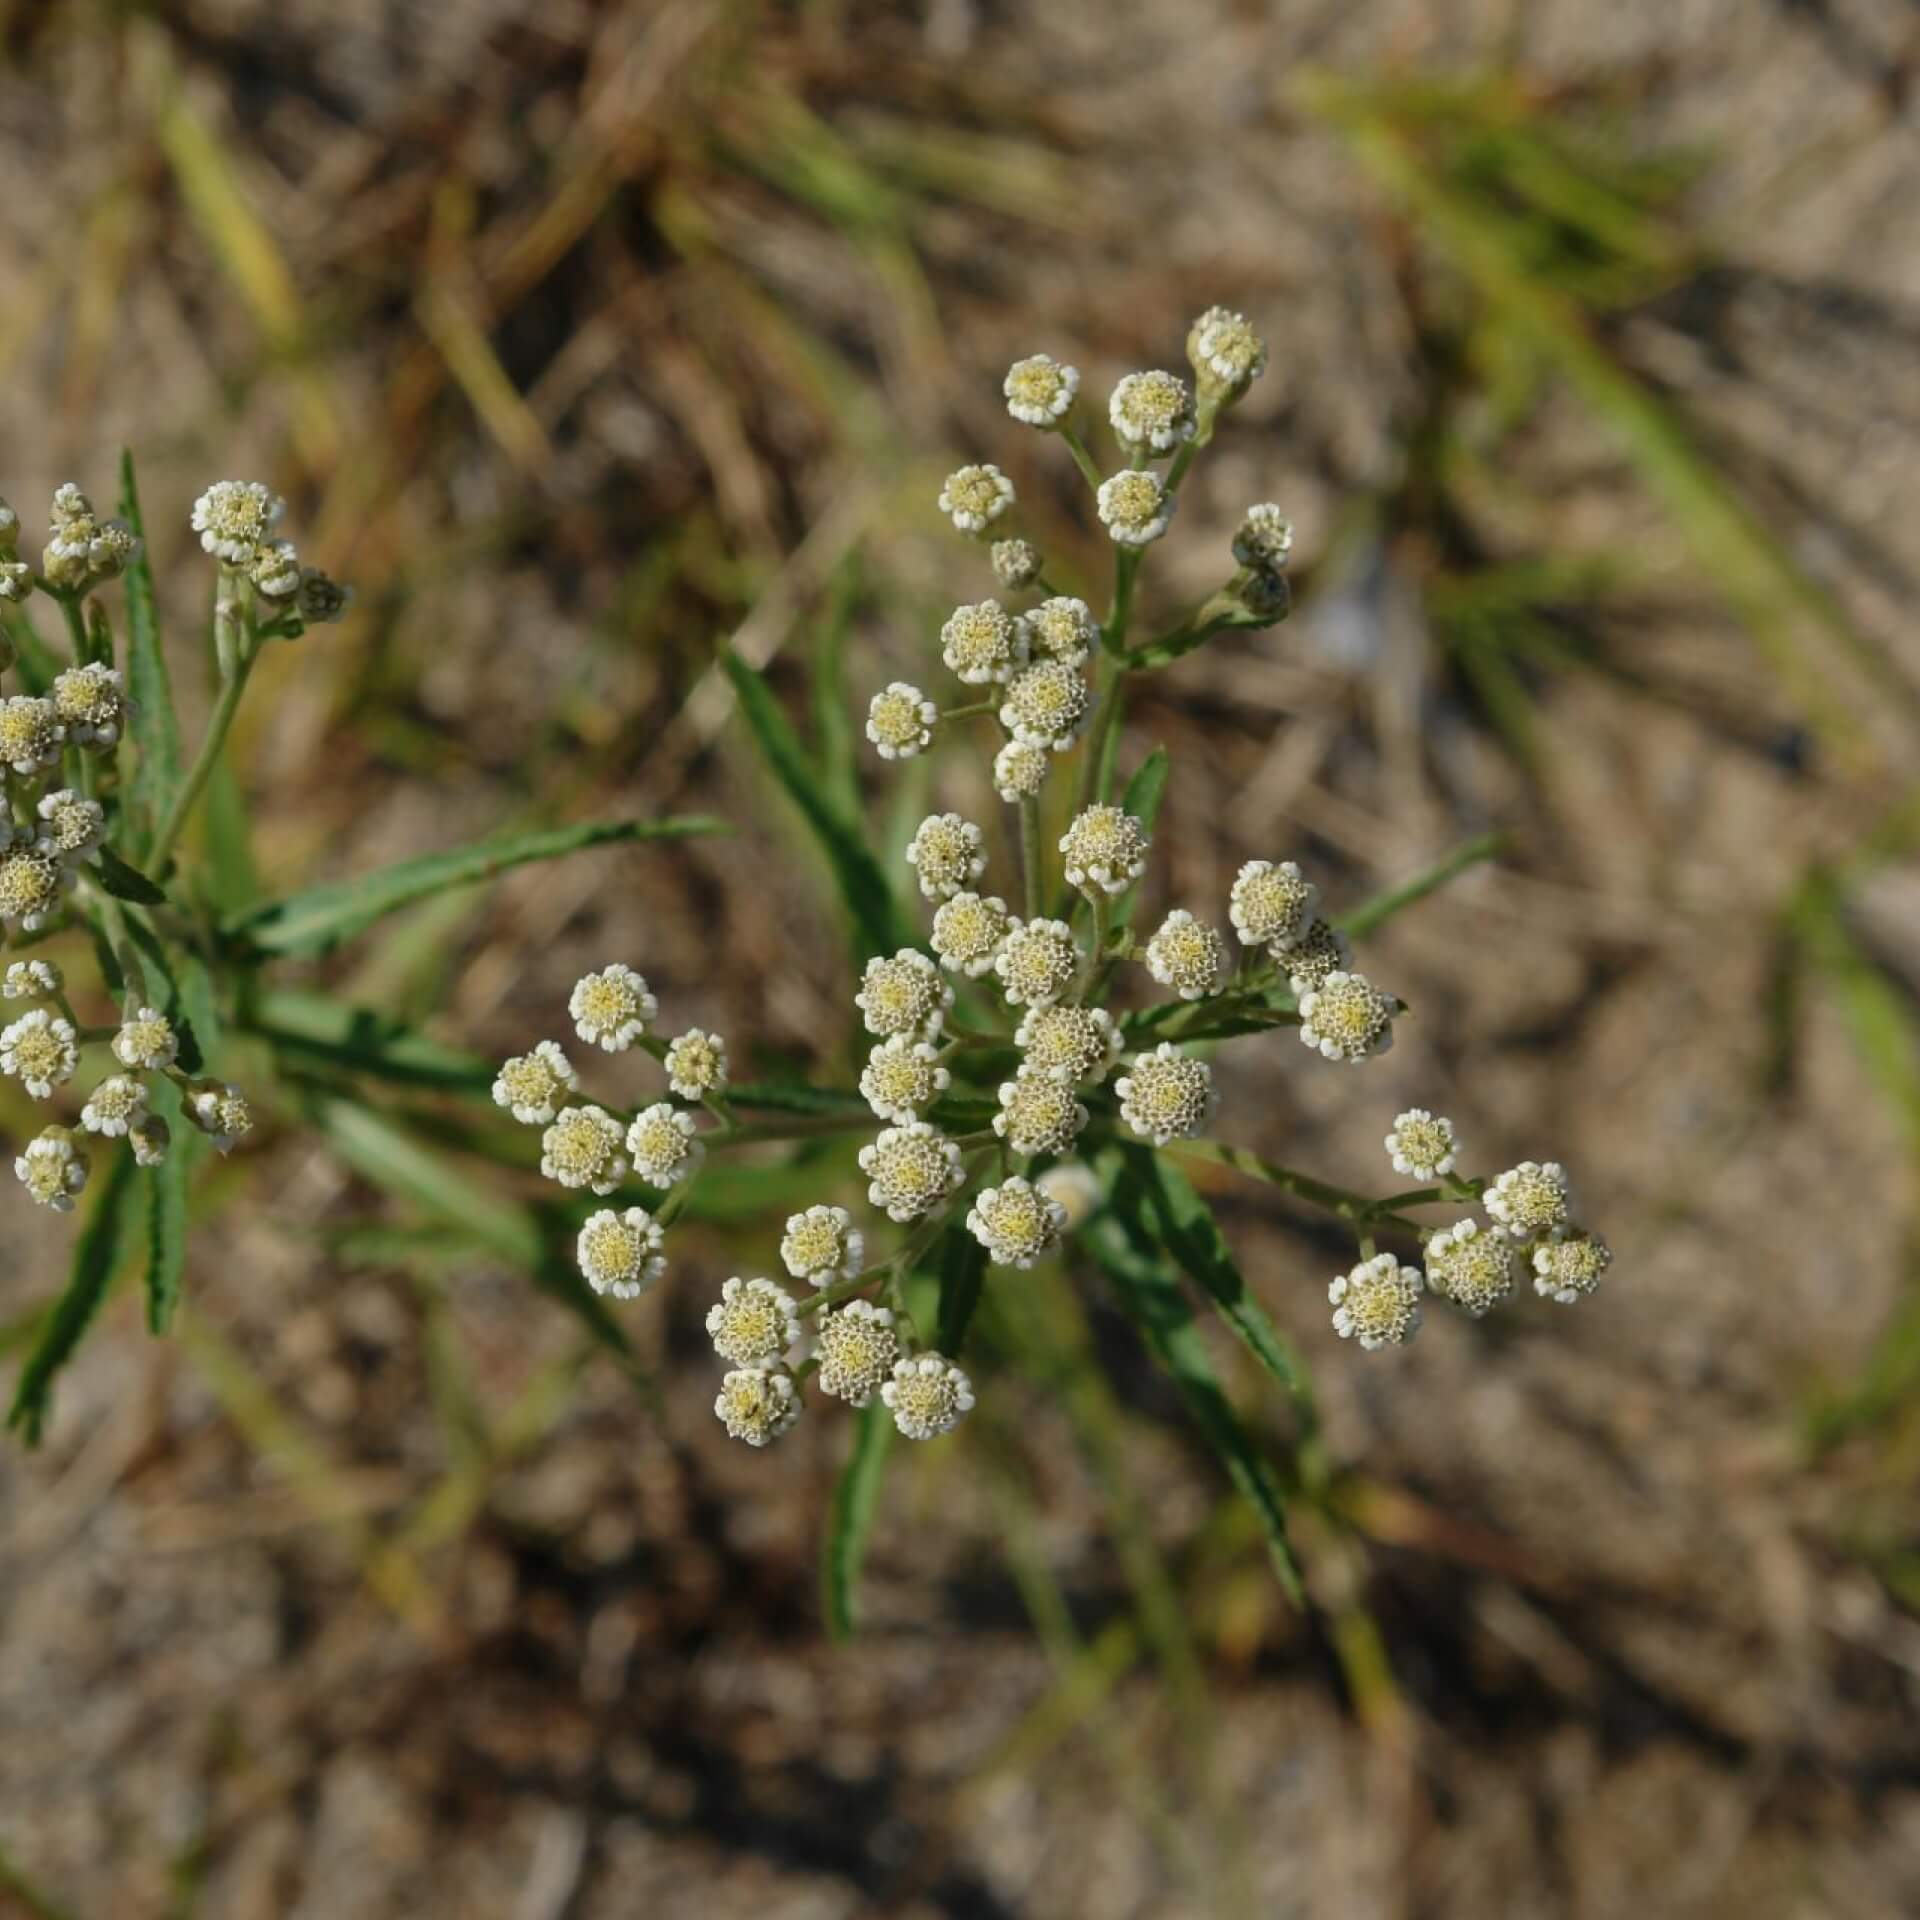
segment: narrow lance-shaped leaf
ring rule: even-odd
[[[242,913],[228,922],[227,931],[262,953],[310,953],[322,951],[360,933],[386,915],[451,888],[479,883],[518,866],[561,858],[592,847],[729,832],[727,824],[711,817],[696,816],[652,821],[598,822],[530,833],[410,860],[364,877],[326,885]]]
[[[1381,893],[1350,912],[1336,917],[1336,924],[1352,937],[1360,937],[1372,932],[1403,909],[1434,892],[1465,871],[1495,857],[1502,848],[1502,835],[1491,831],[1462,843],[1414,878]]]
[[[187,1123],[179,1090],[163,1076],[156,1076],[149,1091],[153,1111],[171,1129],[172,1146],[163,1162],[143,1171],[147,1195],[147,1261],[145,1287],[149,1331],[157,1335],[168,1332],[184,1286],[188,1232],[188,1192],[192,1168],[203,1149],[202,1137]]]
[[[148,847],[183,778],[183,753],[180,730],[166,659],[132,456],[122,453],[119,514],[142,540],[140,555],[123,574],[128,631],[125,661],[129,736],[137,753],[128,792],[138,832],[130,850],[138,854]]]
[[[146,876],[119,858],[109,847],[102,845],[95,850],[96,870],[100,883],[108,893],[119,899],[141,905],[165,904],[166,896],[162,889]]]
[[[987,1262],[986,1250],[971,1233],[955,1226],[944,1235],[939,1251],[939,1284],[937,1343],[940,1351],[950,1358],[957,1357],[963,1346],[982,1293]]]
[[[845,1640],[854,1633],[857,1617],[856,1590],[894,1432],[891,1416],[877,1395],[856,1417],[853,1448],[835,1489],[823,1557],[823,1598],[828,1630],[836,1640]]]

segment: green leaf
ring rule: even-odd
[[[231,762],[223,756],[216,764],[209,779],[203,803],[207,893],[212,905],[222,917],[230,917],[259,900],[260,886],[252,852],[251,825],[247,804]]]
[[[1335,925],[1356,939],[1372,932],[1404,908],[1429,895],[1469,868],[1496,857],[1502,848],[1503,835],[1489,831],[1461,844],[1414,878],[1374,897],[1349,913],[1335,917]]]
[[[828,605],[817,629],[810,681],[812,719],[824,789],[831,808],[845,818],[856,818],[859,806],[858,749],[845,670],[845,643],[862,596],[863,578],[858,549],[850,550],[833,577]]]
[[[822,849],[852,921],[858,958],[890,953],[913,942],[890,885],[856,820],[836,807],[816,769],[764,678],[728,648],[719,658],[736,692],[741,710],[771,771],[803,816]]]
[[[118,899],[148,906],[165,904],[166,896],[162,889],[145,875],[123,861],[110,848],[103,845],[96,850],[97,875],[105,890]]]
[[[323,886],[244,912],[227,922],[227,931],[262,953],[318,953],[358,934],[389,913],[449,889],[479,883],[517,866],[560,858],[592,847],[729,832],[727,824],[711,817],[695,816],[652,821],[595,822],[525,834],[407,861],[373,874]]]
[[[204,1139],[187,1123],[179,1090],[162,1076],[156,1076],[149,1093],[154,1113],[167,1121],[173,1137],[170,1151],[159,1165],[142,1170],[147,1193],[147,1263],[145,1285],[149,1331],[157,1335],[168,1332],[183,1289],[188,1235],[188,1192],[192,1168],[204,1147]]]
[[[937,1349],[950,1358],[957,1358],[963,1346],[982,1292],[987,1261],[986,1250],[971,1233],[955,1226],[946,1231],[939,1246],[937,1271],[939,1286],[937,1330]]]
[[[1130,778],[1124,793],[1123,810],[1138,819],[1150,834],[1155,826],[1170,772],[1170,759],[1164,746],[1157,745]]]
[[[746,1082],[728,1086],[727,1097],[729,1104],[740,1108],[806,1115],[842,1115],[857,1116],[870,1114],[871,1108],[862,1096],[851,1090],[820,1088],[796,1083]]]
[[[834,1640],[850,1639],[856,1628],[856,1588],[871,1529],[893,1432],[892,1417],[877,1394],[856,1417],[853,1449],[836,1486],[823,1556],[823,1594],[827,1626]]]
[[[137,752],[128,791],[139,832],[132,844],[137,853],[149,846],[183,778],[183,753],[179,723],[161,637],[161,629],[131,451],[122,454],[119,514],[143,541],[139,556],[122,576],[128,623],[126,662],[129,736]]]
[[[28,1445],[39,1444],[55,1378],[71,1357],[103,1302],[117,1268],[125,1232],[127,1205],[133,1194],[136,1164],[130,1151],[113,1151],[108,1159],[106,1174],[75,1249],[71,1275],[21,1373],[7,1419],[8,1427],[21,1430]]]
[[[366,1008],[348,1005],[321,994],[279,988],[260,993],[247,1012],[247,1030],[268,1041],[283,1058],[319,1063],[397,1083],[465,1093],[486,1094],[498,1071],[497,1064],[480,1056],[433,1041],[402,1022]]]

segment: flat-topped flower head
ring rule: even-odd
[[[1418,1268],[1405,1265],[1389,1252],[1361,1262],[1331,1283],[1328,1296],[1333,1308],[1333,1325],[1342,1338],[1354,1338],[1367,1351],[1406,1343],[1420,1327],[1423,1277]]]
[[[994,542],[990,550],[990,563],[997,581],[1009,591],[1022,591],[1033,585],[1042,571],[1044,562],[1039,551],[1031,542],[1022,539],[1009,539]]]
[[[1156,370],[1128,374],[1118,382],[1110,399],[1109,416],[1117,438],[1132,452],[1168,453],[1192,438],[1196,429],[1193,396],[1186,382],[1174,374]]]
[[[663,1230],[648,1211],[638,1206],[619,1211],[604,1209],[591,1214],[581,1227],[576,1248],[579,1267],[594,1292],[621,1299],[637,1298],[664,1273]]]
[[[1237,397],[1264,372],[1267,362],[1267,346],[1243,315],[1220,306],[1212,306],[1195,320],[1188,335],[1187,352],[1203,393],[1222,402]]]
[[[19,1081],[27,1093],[37,1099],[51,1098],[56,1087],[69,1082],[78,1066],[79,1054],[76,1030],[67,1020],[38,1007],[0,1030],[0,1073]]]
[[[1400,1010],[1399,1000],[1377,988],[1358,972],[1334,971],[1316,988],[1300,997],[1301,1040],[1330,1060],[1358,1063],[1390,1049],[1393,1041],[1393,1021]]]
[[[815,1354],[819,1363],[818,1382],[822,1391],[857,1408],[865,1408],[890,1377],[901,1353],[892,1312],[861,1299],[823,1315],[815,1339]]]
[[[803,1405],[793,1379],[782,1369],[751,1367],[726,1372],[714,1409],[729,1435],[755,1447],[763,1447],[785,1434],[799,1419]]]
[[[1096,804],[1079,811],[1058,843],[1068,884],[1090,894],[1097,890],[1111,896],[1121,893],[1144,873],[1151,842],[1143,823],[1119,806]]]
[[[1160,476],[1148,469],[1128,469],[1109,478],[1098,487],[1096,498],[1099,516],[1114,542],[1128,547],[1144,547],[1161,538],[1168,531],[1175,510],[1176,496],[1169,492]]]
[[[1225,944],[1218,932],[1183,909],[1172,910],[1148,942],[1145,961],[1154,979],[1184,1000],[1197,1001],[1219,992],[1228,970]]]
[[[171,1146],[171,1131],[166,1119],[149,1114],[131,1126],[128,1137],[136,1164],[141,1167],[154,1167],[164,1163]]]
[[[1065,753],[1077,742],[1093,711],[1092,693],[1081,671],[1050,659],[1038,662],[1017,675],[1009,685],[998,718],[1019,743]]]
[[[237,1088],[221,1083],[208,1083],[196,1087],[186,1100],[185,1109],[188,1118],[221,1155],[226,1155],[253,1130],[254,1122],[249,1102]]]
[[[905,860],[916,869],[920,890],[926,899],[943,902],[965,889],[984,874],[987,864],[984,837],[979,827],[955,812],[925,817],[905,851]]]
[[[1456,1132],[1451,1119],[1415,1107],[1399,1114],[1383,1143],[1395,1172],[1422,1182],[1434,1181],[1451,1171],[1456,1162],[1458,1147]]]
[[[993,767],[994,787],[1003,800],[1011,804],[1038,796],[1053,765],[1049,747],[1015,740],[1004,745],[996,756]]]
[[[871,699],[865,734],[884,760],[910,759],[930,747],[939,713],[933,701],[908,682],[894,681]]]
[[[861,1010],[867,1031],[877,1036],[937,1034],[953,1001],[953,994],[932,959],[915,949],[903,949],[890,956],[876,956],[867,962],[861,988],[854,997],[854,1004]]]
[[[943,903],[934,914],[930,939],[942,967],[975,979],[992,969],[994,959],[1011,926],[1011,918],[1004,899],[961,890]]]
[[[626,1132],[625,1145],[635,1176],[648,1185],[663,1190],[691,1174],[699,1165],[704,1153],[693,1115],[662,1100],[641,1111]]]
[[[1024,1178],[1011,1175],[998,1186],[982,1189],[967,1217],[967,1227],[995,1264],[1025,1269],[1058,1245],[1067,1223],[1066,1209]]]
[[[588,1188],[600,1195],[611,1193],[628,1171],[628,1158],[622,1150],[623,1132],[618,1120],[597,1105],[588,1105],[564,1109],[542,1134],[542,1175],[570,1189]]]
[[[671,1091],[686,1101],[700,1101],[723,1093],[728,1083],[728,1059],[725,1041],[721,1036],[693,1027],[674,1039],[667,1048],[663,1064]]]
[[[1433,1292],[1446,1298],[1477,1319],[1512,1294],[1516,1278],[1516,1252],[1512,1241],[1498,1230],[1483,1230],[1479,1222],[1468,1218],[1436,1232],[1427,1239],[1424,1258],[1427,1283]]]
[[[138,555],[142,544],[122,520],[101,518],[86,495],[71,481],[56,489],[51,506],[49,538],[43,554],[43,572],[51,585],[72,592],[84,592],[100,581],[119,575]]]
[[[913,1220],[935,1208],[960,1186],[964,1175],[964,1162],[957,1144],[925,1121],[914,1121],[884,1129],[873,1143],[861,1149],[857,1162],[869,1179],[869,1202],[897,1222]]]
[[[1172,1043],[1164,1042],[1152,1052],[1139,1055],[1114,1086],[1121,1100],[1121,1118],[1130,1130],[1161,1148],[1178,1139],[1196,1137],[1205,1129],[1217,1102],[1210,1067],[1204,1061],[1185,1055]]]
[[[734,1278],[725,1281],[720,1301],[707,1312],[706,1329],[719,1356],[738,1365],[769,1365],[782,1359],[801,1339],[802,1329],[793,1298],[776,1283],[765,1278]]]
[[[1241,941],[1248,946],[1266,946],[1280,954],[1298,942],[1308,931],[1318,897],[1318,887],[1306,880],[1296,862],[1256,860],[1243,864],[1230,891],[1229,916]]]
[[[1531,1255],[1536,1293],[1560,1304],[1572,1304],[1596,1290],[1611,1263],[1612,1255],[1605,1241],[1598,1235],[1571,1225],[1557,1229],[1535,1245]]]
[[[49,998],[64,990],[64,977],[56,963],[35,959],[9,963],[0,982],[0,996],[8,1000]]]
[[[15,845],[0,854],[0,925],[15,925],[31,933],[48,924],[58,911],[71,880],[71,873],[52,855],[36,845]]]
[[[287,539],[275,539],[260,545],[246,568],[247,576],[258,593],[271,600],[286,601],[298,593],[304,572],[295,545]]]
[[[353,604],[354,588],[335,580],[318,567],[302,567],[299,585],[294,596],[294,608],[305,625],[331,624],[343,619]]]
[[[1006,998],[1012,1005],[1037,1006],[1051,1003],[1067,991],[1075,977],[1080,957],[1069,925],[1062,920],[1023,920],[1015,917],[993,961]]]
[[[1037,658],[1051,659],[1073,669],[1085,665],[1098,639],[1098,626],[1085,600],[1070,596],[1055,596],[1040,603],[1026,615],[1032,654]]]
[[[1498,1176],[1486,1193],[1485,1204],[1489,1213],[1513,1239],[1525,1241],[1551,1233],[1567,1225],[1570,1217],[1570,1187],[1564,1168],[1559,1163],[1526,1161]]]
[[[1352,949],[1347,937],[1323,917],[1315,917],[1303,935],[1292,945],[1278,952],[1278,958],[1296,1000],[1323,985],[1335,971],[1352,971]]]
[[[1233,557],[1244,567],[1263,573],[1278,573],[1284,570],[1289,560],[1293,541],[1292,527],[1276,504],[1264,502],[1249,507],[1232,540]]]
[[[998,467],[990,463],[964,465],[948,476],[937,499],[940,510],[949,516],[958,532],[978,536],[1008,511],[1016,499],[1013,483]]]
[[[77,1197],[87,1183],[89,1167],[85,1156],[78,1151],[73,1134],[63,1127],[49,1127],[28,1144],[14,1164],[16,1176],[34,1203],[61,1212],[72,1211]]]
[[[1016,421],[1044,430],[1056,427],[1070,411],[1080,386],[1079,371],[1041,352],[1015,362],[1008,370],[1002,385],[1008,412]]]
[[[524,1125],[544,1125],[550,1123],[578,1084],[578,1074],[558,1044],[549,1040],[540,1042],[527,1054],[510,1058],[500,1068],[492,1089],[493,1100]]]
[[[103,845],[106,829],[105,813],[100,803],[72,789],[58,789],[42,796],[35,810],[40,824],[36,832],[36,846],[59,862],[83,860]]]
[[[94,1086],[82,1110],[80,1123],[88,1131],[110,1138],[126,1136],[147,1117],[147,1087],[138,1077],[115,1073]]]
[[[820,1288],[839,1280],[853,1278],[860,1272],[864,1255],[864,1236],[853,1226],[848,1210],[837,1206],[816,1205],[789,1217],[779,1252],[790,1275]]]
[[[640,1039],[658,1012],[658,1003],[643,976],[626,964],[617,962],[582,977],[572,989],[568,1009],[581,1039],[608,1052],[626,1051]]]
[[[896,1033],[873,1049],[859,1081],[860,1092],[881,1120],[904,1124],[917,1118],[950,1085],[950,1075],[930,1043]]]
[[[1014,1041],[1023,1053],[1023,1070],[1068,1084],[1100,1084],[1118,1057],[1122,1038],[1110,1014],[1105,1009],[1064,1004],[1051,1004],[1027,1010],[1018,1027]]]
[[[112,1051],[123,1067],[136,1071],[160,1071],[172,1065],[178,1054],[178,1039],[171,1021],[160,1010],[143,1005],[124,1021],[113,1038]]]
[[[110,748],[118,741],[124,718],[124,700],[120,673],[111,667],[99,662],[68,668],[55,677],[50,695],[58,722],[65,730],[67,739],[75,745]]]
[[[1029,636],[1025,617],[1010,612],[995,600],[959,605],[941,627],[942,660],[963,683],[977,685],[1004,683],[1024,666],[1029,656]]]
[[[898,1431],[906,1438],[918,1440],[933,1439],[955,1428],[975,1403],[970,1380],[958,1366],[934,1351],[897,1361],[892,1376],[881,1388],[882,1400],[892,1414]]]
[[[189,522],[207,553],[236,567],[244,567],[254,560],[257,550],[270,540],[285,510],[284,502],[261,482],[225,480],[213,483],[194,503]]]
[[[999,1109],[991,1125],[1010,1150],[1021,1155],[1062,1153],[1071,1147],[1088,1120],[1088,1109],[1076,1099],[1073,1083],[1023,1065],[1012,1080],[1001,1084],[998,1090]]]
[[[57,765],[66,733],[52,699],[37,696],[15,695],[0,700],[0,765],[22,776],[29,776]]]

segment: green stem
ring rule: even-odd
[[[996,699],[990,698],[943,711],[937,716],[940,723],[996,713],[1001,703]]]
[[[1045,917],[1045,890],[1038,796],[1022,797],[1019,806],[1020,830],[1026,916],[1031,920]]]
[[[1062,440],[1090,488],[1097,493],[1104,478],[1086,446],[1072,426],[1064,424],[1058,429]]]
[[[1166,1150],[1178,1156],[1225,1166],[1277,1187],[1353,1223],[1387,1223],[1417,1235],[1420,1226],[1389,1208],[1388,1203],[1321,1181],[1297,1171],[1264,1160],[1247,1151],[1215,1141],[1194,1140],[1174,1143]]]
[[[148,871],[158,881],[163,880],[172,855],[219,758],[250,677],[256,653],[243,647],[232,672],[224,683],[197,756],[168,813],[148,857]]]

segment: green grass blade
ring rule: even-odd
[[[145,852],[183,779],[183,747],[167,663],[131,452],[126,451],[121,460],[120,515],[143,542],[140,556],[123,574],[128,631],[125,665],[129,715],[127,725],[136,754],[129,790],[130,811],[138,827],[133,851]]]
[[[1488,832],[1461,844],[1414,878],[1380,894],[1344,915],[1336,916],[1336,925],[1355,939],[1369,934],[1408,906],[1438,890],[1464,871],[1498,856],[1504,840],[1498,832]]]
[[[524,834],[406,861],[371,875],[318,887],[243,913],[228,923],[227,931],[256,950],[268,954],[321,952],[365,930],[384,916],[449,889],[480,883],[518,866],[557,859],[592,847],[729,832],[727,824],[712,817],[694,816],[651,821],[594,822]]]
[[[55,1378],[71,1358],[105,1298],[117,1268],[125,1233],[128,1202],[134,1193],[136,1164],[130,1151],[118,1146],[109,1155],[105,1176],[77,1243],[70,1278],[24,1365],[7,1418],[7,1427],[21,1431],[28,1446],[39,1443]]]
[[[891,1416],[877,1395],[856,1417],[853,1448],[836,1486],[823,1555],[823,1601],[828,1630],[834,1639],[844,1641],[853,1636],[857,1621],[856,1588],[872,1526],[894,1429]]]
[[[815,767],[764,678],[728,648],[719,657],[736,693],[742,713],[768,766],[807,823],[822,850],[852,922],[859,958],[895,951],[912,940],[888,880],[856,821],[836,808],[824,788],[819,769]]]

